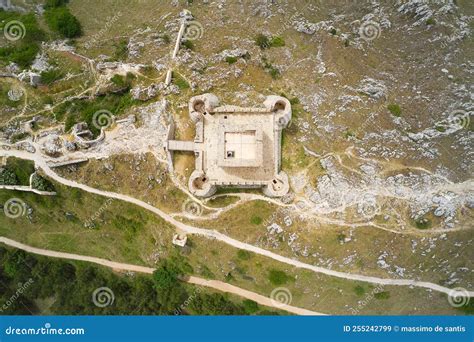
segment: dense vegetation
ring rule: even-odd
[[[116,74],[111,78],[111,82],[115,85],[117,89],[116,88],[115,92],[124,92],[130,90],[131,86],[132,86],[132,82],[135,78],[134,74],[129,72],[124,76],[117,74]]]
[[[35,15],[31,13],[22,15],[22,14],[15,12],[7,12],[0,9],[0,30],[5,30],[6,26],[10,25],[12,35],[18,38],[17,40],[10,40],[8,45],[0,48],[0,59],[6,62],[13,62],[17,64],[22,68],[26,68],[30,66],[40,49],[40,43],[46,36],[39,26]]]
[[[99,129],[92,124],[94,113],[100,110],[106,110],[115,115],[122,113],[127,108],[138,102],[133,100],[130,94],[121,95],[119,94],[109,94],[104,96],[98,97],[92,100],[83,100],[66,101],[55,109],[54,113],[57,120],[65,120],[65,129],[68,130],[76,123],[83,121],[87,123],[92,133],[96,135],[99,134]]]
[[[73,38],[77,37],[81,35],[82,31],[80,23],[76,17],[70,13],[69,9],[66,7],[67,1],[63,0],[48,0],[46,5],[45,18],[46,22],[50,29],[58,33],[65,38]]]
[[[0,10],[0,30],[4,31],[4,34],[7,39],[7,45],[0,47],[0,60],[9,63],[13,62],[23,69],[28,68],[32,63],[40,50],[41,42],[46,40],[46,34],[39,26],[37,18],[34,13],[28,13],[26,14],[15,12]],[[72,15],[67,7],[67,0],[46,0],[44,18],[50,29],[64,38],[74,38],[80,36],[82,31],[80,23],[76,17]],[[45,75],[47,80],[47,76],[55,76],[53,75]]]
[[[46,9],[55,8],[59,7],[64,6],[70,1],[66,0],[47,0],[44,7]]]
[[[5,167],[0,167],[0,185],[17,185],[19,181],[15,173],[11,168]]]
[[[81,262],[72,262],[33,255],[20,250],[0,247],[0,309],[3,314],[17,314],[21,315],[40,314],[89,315],[150,315],[197,314],[206,315],[225,314],[229,315],[244,314],[275,314],[275,312],[261,310],[257,303],[247,300],[239,304],[228,299],[225,295],[207,292],[203,289],[189,286],[178,279],[191,270],[184,258],[178,255],[167,260],[163,259],[152,277],[138,274],[125,276],[117,274],[105,268]],[[101,287],[108,287],[113,293],[113,299],[107,306],[99,307],[92,302],[93,291]]]
[[[263,34],[260,34],[255,37],[255,41],[256,45],[260,47],[262,49],[266,49],[272,47],[280,47],[285,46],[285,42],[283,38],[279,36],[277,36],[269,37]]]
[[[48,69],[50,70],[43,71],[41,74],[41,83],[46,85],[50,85],[56,81],[63,77],[63,73],[60,70],[56,69]]]
[[[36,173],[34,173],[31,182],[31,186],[35,189],[42,191],[51,191],[49,192],[55,191],[55,189],[52,183],[48,180],[42,177]]]
[[[35,173],[34,166],[33,162],[16,158],[10,157],[7,161],[7,165],[0,167],[0,185],[30,185],[30,177],[33,173],[32,181],[31,184],[33,188],[43,191],[55,191],[53,184],[48,180]]]
[[[34,166],[33,162],[12,157],[9,157],[6,165],[0,168],[0,185],[29,185],[29,180],[30,176],[34,171]]]

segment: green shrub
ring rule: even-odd
[[[357,296],[362,296],[364,295],[366,291],[365,291],[364,287],[360,286],[362,285],[358,285],[354,287],[354,292],[355,292]]]
[[[255,301],[247,299],[246,299],[242,301],[243,306],[246,314],[254,314],[259,311],[259,305]]]
[[[273,79],[277,79],[280,75],[280,74],[279,70],[272,65],[264,56],[262,59],[264,69],[268,72]]]
[[[125,60],[128,55],[128,41],[125,39],[121,39],[119,42],[114,44],[115,50],[114,55],[114,59],[118,61],[120,61]]]
[[[387,108],[392,114],[393,115],[397,117],[400,117],[402,112],[401,107],[397,104],[389,104],[387,107]]]
[[[273,79],[277,79],[280,75],[280,71],[276,68],[272,66],[272,67],[268,69],[268,71],[270,75]]]
[[[294,106],[300,104],[300,102],[299,98],[295,97],[294,97],[290,99],[289,100],[291,105]]]
[[[22,38],[13,43],[15,44],[25,42],[29,43],[34,41],[38,42],[45,39],[45,33],[41,29],[35,16],[33,13],[23,14],[16,12],[8,12],[0,10],[0,29],[3,30],[6,24],[14,20],[18,21],[22,23],[25,29],[22,33],[24,34],[23,38]]]
[[[264,220],[260,217],[255,215],[251,217],[250,222],[255,225],[260,225],[263,221]]]
[[[52,183],[51,182],[35,173],[32,178],[31,186],[35,189],[42,191],[55,191],[55,189]]]
[[[22,68],[26,68],[31,65],[40,50],[39,45],[35,44],[27,45],[29,44],[22,44],[17,47],[13,48],[12,47],[0,48],[0,57],[5,60],[9,62],[13,62],[17,64]]]
[[[140,221],[125,217],[121,215],[117,214],[113,218],[112,222],[115,227],[115,228],[133,233],[137,232],[139,230],[143,229],[143,223]]]
[[[230,301],[226,296],[219,293],[208,294],[204,293],[200,293],[190,302],[189,307],[193,312],[198,313],[205,313],[209,315],[242,315],[245,313],[243,307],[237,305]]]
[[[181,45],[185,48],[190,50],[194,50],[194,43],[190,40],[186,40],[188,39],[181,41]]]
[[[125,85],[125,77],[121,75],[117,74],[110,79],[112,83],[118,86],[122,86]]]
[[[344,135],[344,138],[348,139],[352,137],[355,137],[355,133],[349,130],[345,131],[343,135]]]
[[[46,2],[44,8],[46,9],[55,8],[67,5],[67,3],[70,1],[66,0],[46,0]]]
[[[337,34],[337,30],[334,28],[333,28],[329,31],[332,35],[336,35]]]
[[[94,98],[93,100],[85,99],[64,102],[55,109],[54,113],[56,118],[65,118],[65,127],[66,131],[70,130],[72,126],[76,123],[83,121],[87,123],[90,130],[96,136],[100,133],[99,129],[93,125],[93,117],[96,112],[100,110],[106,110],[115,115],[118,115],[131,106],[138,103],[135,99],[134,101],[130,93],[120,94],[111,93],[101,97]]]
[[[289,276],[284,272],[279,270],[273,269],[272,268],[269,272],[269,280],[272,284],[276,286],[285,284],[286,283],[290,280],[294,279],[293,278]]]
[[[26,138],[30,136],[30,134],[26,132],[19,132],[14,134],[10,137],[10,141],[11,143],[15,143],[26,139]]]
[[[18,179],[14,171],[11,169],[7,167],[0,167],[0,185],[18,185],[19,183]]]
[[[427,218],[420,218],[415,221],[415,225],[417,229],[421,229],[422,230],[427,229],[431,227],[431,220],[430,220]]]
[[[346,237],[347,236],[343,233],[340,233],[337,235],[337,239],[339,243],[343,243],[345,241]]]
[[[62,7],[57,7],[46,10],[45,15],[45,19],[50,29],[58,33],[63,37],[68,38],[73,38],[77,37],[81,35],[82,31],[80,23],[76,17],[70,13],[69,9],[66,7],[60,6]]]
[[[184,90],[190,88],[189,84],[182,76],[177,73],[173,72],[172,75],[173,82],[179,89]]]
[[[380,292],[374,293],[374,298],[379,299],[389,299],[390,297],[390,293],[387,291],[384,291]]]
[[[225,60],[228,64],[232,64],[236,63],[238,59],[237,57],[229,56],[225,58]]]
[[[17,64],[22,68],[26,68],[30,66],[40,49],[40,42],[45,39],[45,34],[39,27],[36,17],[32,13],[24,15],[14,12],[8,12],[0,11],[0,30],[4,30],[5,25],[12,21],[19,21],[25,27],[19,30],[20,35],[24,33],[24,36],[16,41],[8,42],[8,45],[0,47],[0,59],[7,62],[13,62]]]
[[[436,24],[436,20],[435,19],[431,17],[432,18],[427,19],[426,24],[427,25],[434,25]]]
[[[262,49],[266,49],[272,47],[280,47],[285,46],[285,42],[283,38],[279,36],[277,36],[269,37],[263,34],[258,34],[255,38],[255,42],[257,46],[258,46]]]
[[[171,39],[169,35],[167,34],[163,34],[161,37],[161,38],[164,42],[165,44],[169,44],[171,41]]]
[[[49,69],[51,70],[43,71],[41,74],[41,82],[44,84],[49,85],[63,77],[63,73],[60,70],[56,69]]]
[[[285,46],[285,42],[283,38],[279,36],[275,36],[271,38],[270,42],[270,46],[273,47],[281,47]]]
[[[249,260],[251,257],[251,253],[245,250],[243,250],[239,249],[237,253],[237,257],[242,260]]]
[[[134,74],[129,72],[124,76],[118,74],[114,75],[111,79],[111,82],[119,88],[130,89],[133,79],[135,79],[135,75]]]
[[[9,157],[7,160],[7,168],[14,172],[18,180],[18,185],[30,185],[30,175],[35,172],[34,163],[31,161],[19,158]]]
[[[65,122],[65,130],[68,131],[77,123],[80,121],[77,118],[77,116],[71,113],[68,115],[67,116]]]
[[[200,273],[204,278],[208,279],[212,279],[216,278],[214,274],[206,265],[202,264],[200,264]]]
[[[270,42],[269,38],[265,35],[261,34],[258,34],[255,39],[255,41],[256,45],[260,47],[261,49],[265,49],[270,47]]]

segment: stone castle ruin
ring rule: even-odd
[[[195,195],[201,197],[208,197],[213,195],[218,187],[261,188],[264,194],[271,197],[280,197],[286,195],[289,190],[289,182],[287,174],[281,170],[281,141],[282,131],[290,122],[292,113],[290,103],[286,98],[278,96],[268,96],[264,102],[262,108],[245,108],[231,105],[219,106],[219,99],[214,94],[205,94],[191,98],[189,105],[190,116],[196,127],[195,137],[193,141],[184,141],[174,140],[174,124],[170,124],[166,146],[169,159],[172,160],[172,151],[186,151],[195,153],[195,168],[190,177],[188,183],[189,190]]]

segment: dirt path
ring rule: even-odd
[[[0,156],[11,156],[31,160],[39,167],[52,179],[62,184],[67,186],[81,189],[87,192],[110,198],[118,199],[141,207],[154,213],[172,225],[178,228],[188,234],[193,234],[220,241],[236,248],[252,252],[298,268],[306,269],[315,272],[344,279],[390,286],[410,286],[424,288],[451,295],[452,289],[429,282],[407,279],[400,279],[382,278],[343,272],[329,269],[304,263],[298,260],[283,256],[255,246],[233,239],[226,235],[214,230],[205,229],[187,225],[179,221],[157,208],[147,203],[132,197],[117,193],[99,190],[83,184],[63,178],[54,172],[47,164],[43,157],[37,152],[33,154],[24,151],[12,150],[0,151]],[[474,291],[468,291],[468,295],[474,297]]]
[[[104,259],[93,257],[54,251],[32,247],[4,237],[0,237],[0,242],[8,246],[23,250],[30,253],[49,257],[89,262],[97,264],[120,271],[127,271],[151,274],[156,270],[149,267],[115,262]],[[323,314],[281,303],[276,302],[269,298],[251,291],[245,290],[230,284],[215,280],[208,280],[190,275],[185,281],[189,283],[214,289],[220,291],[234,294],[244,298],[252,300],[262,305],[284,310],[299,315],[323,315]]]

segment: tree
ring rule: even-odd
[[[80,23],[76,17],[72,15],[67,7],[62,6],[48,9],[45,13],[45,18],[48,25],[52,30],[58,32],[62,36],[66,38],[73,38],[77,37],[81,35],[82,31]]]
[[[19,182],[17,177],[14,171],[7,167],[0,167],[0,185],[17,185]]]
[[[31,184],[33,188],[42,191],[49,191],[51,192],[55,190],[54,186],[51,182],[35,173],[33,175]]]
[[[195,299],[190,302],[190,307],[196,314],[207,315],[241,315],[245,313],[243,308],[235,304],[229,300],[221,294],[215,293],[213,294],[202,294],[198,295]]]
[[[247,314],[253,314],[259,311],[259,307],[257,303],[256,302],[252,300],[247,299],[242,302],[244,309]]]
[[[59,7],[64,6],[68,3],[68,0],[47,0],[44,7],[46,9],[55,8]]]
[[[19,29],[12,33],[18,34],[18,37],[22,36],[22,38],[8,44],[8,45],[0,47],[0,59],[18,64],[22,68],[26,68],[30,66],[40,49],[40,42],[45,39],[45,34],[40,28],[34,14],[32,13],[22,15],[17,12],[12,12],[0,11],[0,29],[5,30],[6,23],[16,21],[21,22],[22,26],[16,28]]]
[[[265,49],[269,47],[270,45],[270,41],[268,37],[266,35],[262,34],[258,34],[255,39],[256,46],[257,44],[261,49]]]
[[[178,267],[177,267],[172,263],[166,260],[164,260],[158,269],[153,274],[154,284],[158,294],[158,299],[165,312],[171,313],[178,308],[185,302],[188,296],[186,291],[179,279],[183,274]]]

